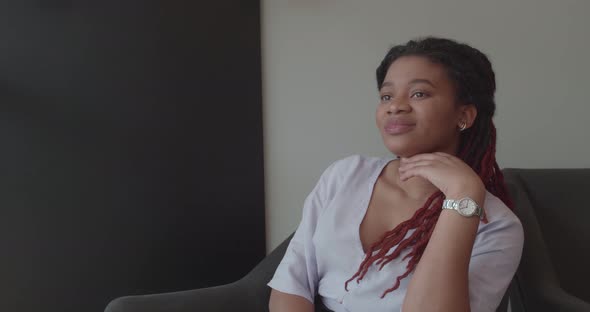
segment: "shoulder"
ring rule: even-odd
[[[488,219],[488,223],[480,223],[471,256],[469,267],[469,284],[470,304],[473,311],[494,311],[499,304],[519,265],[524,241],[521,223],[515,214],[497,197],[487,191],[484,206]]]
[[[513,224],[521,226],[520,221],[510,208],[499,198],[488,191],[486,193],[484,204],[484,208],[486,212],[488,219],[489,223],[495,223],[500,222]]]
[[[372,175],[375,171],[379,170],[388,162],[394,158],[388,157],[384,158],[367,156],[356,154],[335,161],[327,168],[323,175],[328,179],[333,180],[340,180],[354,178],[364,178]]]
[[[517,250],[522,248],[524,240],[524,235],[521,222],[511,209],[507,207],[502,200],[489,192],[486,192],[486,196],[483,207],[486,212],[488,223],[481,222],[479,226],[476,241],[476,245],[485,246],[488,248],[506,248],[513,247]]]

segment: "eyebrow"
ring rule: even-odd
[[[435,85],[429,80],[427,79],[417,78],[412,80],[407,84],[411,85],[415,84],[424,83],[429,85],[435,88]],[[387,81],[389,82],[384,82],[382,85],[382,87],[393,86],[393,82],[391,82]]]

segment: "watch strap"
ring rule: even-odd
[[[445,199],[443,202],[442,208],[445,209],[449,209],[457,211],[460,215],[467,217],[474,216],[478,216],[478,218],[483,219],[484,215],[483,213],[483,209],[472,199],[468,197],[457,200],[453,199]],[[458,208],[459,203],[464,200],[468,200],[472,202],[475,206],[476,207],[474,213],[471,215],[465,215],[459,211],[459,206]]]

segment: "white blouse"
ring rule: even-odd
[[[336,312],[375,311],[400,311],[412,273],[401,281],[399,288],[380,299],[385,290],[393,286],[396,277],[404,273],[409,259],[401,260],[410,250],[406,250],[397,258],[385,265],[380,272],[374,263],[360,283],[353,279],[348,285],[348,291],[344,289],[345,282],[355,274],[365,256],[359,236],[359,228],[367,209],[373,188],[382,170],[392,158],[378,158],[355,155],[335,162],[327,168],[304,203],[302,219],[273,278],[267,285],[281,292],[302,296],[313,303],[318,293],[326,307]],[[500,199],[487,191],[484,204],[489,223],[480,222],[472,253],[469,268],[469,292],[471,311],[478,312],[495,311],[501,300],[519,264],[523,245],[523,231],[520,221]]]

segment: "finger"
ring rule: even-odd
[[[453,161],[456,160],[460,160],[459,158],[453,155],[447,153],[441,152],[436,152],[432,154],[434,154],[445,158]]]
[[[414,177],[419,176],[423,178],[428,179],[429,166],[415,166],[404,171],[400,171],[400,175],[399,176],[402,181],[408,180],[410,178]]]
[[[420,168],[420,170],[430,170],[430,171],[434,170],[440,166],[441,162],[437,160],[422,160],[400,165],[398,169],[400,173],[408,172],[417,168]]]
[[[448,158],[441,155],[438,155],[434,153],[425,153],[423,154],[418,154],[408,158],[402,158],[402,163],[409,163],[419,161],[434,161],[449,162]]]
[[[405,167],[406,167],[412,164],[416,164],[420,163],[423,164],[438,165],[443,164],[448,165],[452,165],[451,161],[441,156],[432,155],[430,156],[425,156],[411,160],[404,161],[400,162],[400,168]]]
[[[419,166],[432,167],[433,167],[441,163],[437,160],[422,160],[420,161],[416,161],[408,163],[400,164],[399,168],[398,168],[400,172],[403,172]]]

